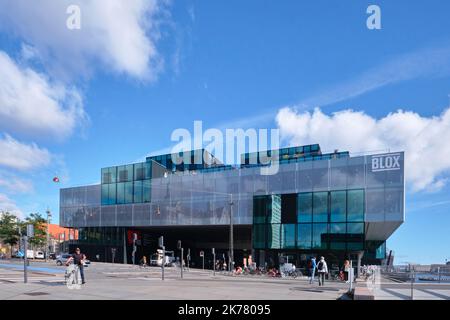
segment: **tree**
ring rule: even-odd
[[[19,236],[20,238],[18,227],[20,227],[20,220],[14,215],[8,212],[3,212],[0,216],[0,239],[3,244],[10,246],[10,254],[11,252],[11,248],[19,242]]]
[[[46,223],[47,223],[46,219],[41,216],[41,214],[37,213],[32,213],[24,220],[26,220],[26,224],[32,224],[34,227],[34,236],[30,238],[29,239],[29,243],[35,247],[40,248],[46,246],[46,238],[47,240],[46,233]]]

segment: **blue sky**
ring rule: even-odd
[[[442,1],[260,1],[124,1],[128,4],[109,14],[99,5],[87,5],[85,1],[69,1],[81,7],[82,23],[80,32],[65,28],[67,2],[56,5],[51,1],[45,0],[35,9],[25,1],[0,0],[0,140],[10,160],[0,162],[0,207],[26,214],[50,208],[58,213],[58,188],[99,182],[101,167],[133,162],[149,153],[169,147],[171,131],[180,127],[192,130],[193,120],[202,120],[205,127],[237,127],[281,128],[284,145],[299,143],[319,143],[326,149],[337,147],[359,152],[390,148],[406,150],[411,159],[407,171],[406,221],[388,241],[388,247],[395,251],[397,262],[442,262],[449,257],[450,188],[448,180],[450,164],[449,127],[450,61],[450,3]],[[335,127],[341,120],[358,116],[379,133],[368,140],[364,128],[353,128],[363,139],[348,142],[344,133],[326,129],[319,133],[303,132],[296,121],[304,121],[322,128]],[[367,7],[376,3],[381,9],[382,30],[370,30],[366,27]],[[15,159],[20,148],[27,150],[27,159]],[[405,139],[397,139],[389,135],[389,127]],[[30,69],[36,79],[24,85],[22,79],[31,79]],[[54,175],[62,177],[59,184],[51,183]],[[21,102],[14,95],[28,97]],[[285,118],[294,119],[289,125]],[[33,111],[26,108],[31,102]]]

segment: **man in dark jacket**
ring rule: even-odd
[[[85,255],[81,253],[80,248],[76,248],[75,253],[71,255],[71,257],[67,260],[66,265],[68,265],[73,261],[75,265],[77,265],[80,271],[81,278],[82,280],[82,284],[85,284],[84,269],[84,262],[86,258],[86,256]]]

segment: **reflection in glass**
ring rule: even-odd
[[[295,248],[295,224],[283,224],[282,227],[282,231],[281,238],[282,248]]]
[[[318,192],[313,194],[313,221],[316,222],[327,222],[328,220],[328,192]]]
[[[347,220],[351,222],[364,221],[364,191],[362,190],[348,190],[347,195],[348,207]]]
[[[298,195],[298,222],[312,222],[312,193],[302,193]]]
[[[265,227],[267,227],[263,224],[255,224],[257,225],[253,225],[253,245],[255,249],[264,249],[266,245],[265,240]]]
[[[279,224],[269,224],[268,227],[268,248],[273,249],[279,249],[280,247],[280,231],[281,225]]]
[[[300,249],[310,249],[311,247],[312,229],[312,225],[310,224],[298,224],[297,246]]]
[[[326,242],[328,235],[327,224],[323,223],[316,223],[318,224],[313,224],[313,241],[312,243],[313,249],[327,249],[327,242]]]
[[[331,196],[330,221],[333,222],[345,222],[346,220],[346,191],[333,191],[335,192],[331,192]]]

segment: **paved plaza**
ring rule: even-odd
[[[30,263],[29,283],[23,284],[23,273],[17,261],[9,263],[0,263],[0,300],[11,299],[204,299],[225,300],[262,299],[304,300],[317,299],[335,300],[341,298],[347,290],[345,284],[329,282],[323,287],[319,287],[317,282],[311,286],[306,278],[289,279],[281,278],[271,278],[264,276],[233,276],[218,273],[214,276],[211,270],[201,270],[191,269],[185,272],[182,280],[179,268],[165,268],[165,280],[161,281],[161,269],[156,267],[142,269],[136,266],[116,264],[92,263],[85,271],[87,284],[78,289],[69,289],[64,283],[64,273],[65,267],[58,267],[51,263]]]
[[[136,266],[119,264],[93,263],[85,270],[87,284],[78,289],[74,288],[70,289],[64,283],[65,267],[57,267],[54,262],[31,262],[28,277],[28,284],[23,284],[23,268],[19,261],[0,261],[0,300],[29,299],[49,299],[53,300],[64,299],[100,300],[117,299],[147,299],[158,300],[174,299],[239,300],[328,300],[345,299],[348,288],[348,284],[340,282],[328,281],[325,286],[319,287],[317,282],[311,285],[306,277],[294,279],[290,278],[272,278],[265,276],[231,276],[225,273],[218,273],[214,276],[212,270],[189,269],[181,280],[179,267],[165,268],[165,280],[161,281],[161,269],[156,267],[142,269]],[[408,300],[411,296],[411,289],[408,283],[398,283],[383,279],[375,286],[365,282],[358,282],[356,286],[367,286],[377,299],[400,300]],[[435,300],[450,299],[450,284],[415,284],[413,295],[414,299],[431,299]]]

